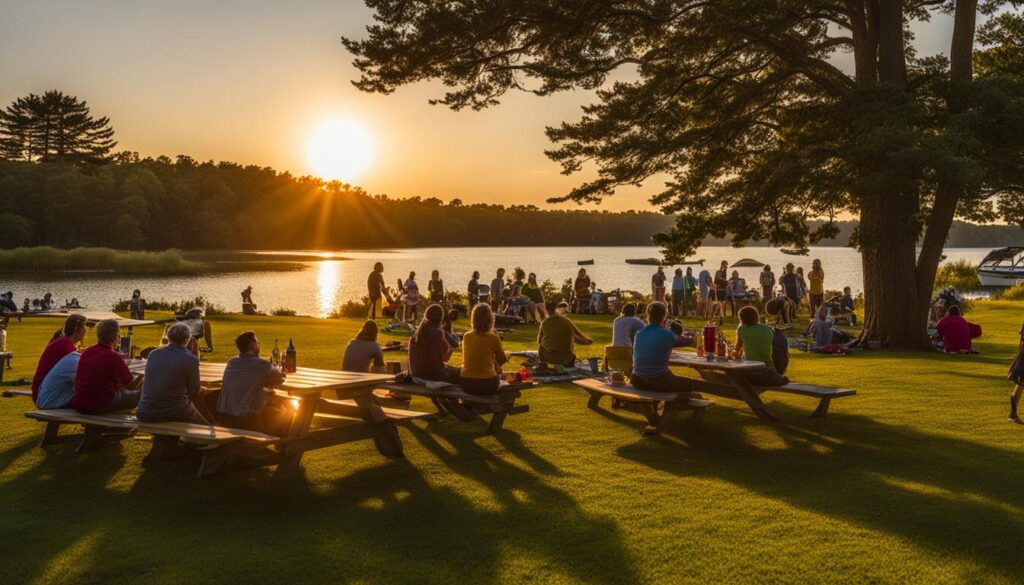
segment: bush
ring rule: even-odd
[[[1007,288],[994,295],[994,298],[1002,300],[1008,300],[1017,301],[1024,300],[1024,284],[1018,284]]]
[[[286,308],[277,308],[272,310],[270,314],[273,316],[282,317],[293,317],[297,315],[297,313],[295,310]]]
[[[364,296],[360,301],[348,301],[337,307],[330,313],[329,318],[335,319],[344,318],[366,318],[369,311],[370,300],[368,296]]]
[[[188,299],[177,302],[169,302],[163,299],[153,300],[146,300],[146,309],[156,311],[169,311],[177,314],[186,312],[189,309],[197,306],[203,308],[207,316],[222,315],[228,313],[224,308],[209,301],[202,295],[198,295],[192,299]],[[130,300],[126,299],[122,299],[115,303],[112,310],[118,312],[129,311],[129,306]]]
[[[936,292],[949,286],[952,286],[961,292],[978,291],[983,288],[977,276],[977,267],[973,264],[963,259],[952,262],[945,263],[939,266],[936,276],[935,287]]]

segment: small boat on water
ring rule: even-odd
[[[796,255],[805,256],[809,254],[809,248],[791,249],[786,249],[784,248],[779,250],[784,254],[791,255]]]
[[[745,258],[732,263],[732,267],[761,267],[765,264],[760,262],[759,261],[747,258]]]
[[[983,287],[1007,287],[1024,282],[1024,247],[1008,247],[994,250],[987,254],[980,264],[977,270],[977,275]]]
[[[705,263],[705,259],[691,260],[685,260],[675,263],[671,263],[665,262],[656,258],[648,258],[644,259],[625,259],[626,264],[640,265],[665,266],[688,265],[702,265]]]
[[[581,266],[586,265],[594,265],[594,262],[595,263],[593,259],[588,259],[590,260],[578,260],[577,264]]]

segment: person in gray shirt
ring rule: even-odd
[[[191,402],[200,394],[199,360],[186,348],[192,336],[190,328],[185,323],[176,323],[167,329],[168,345],[151,352],[147,360],[141,397],[136,410],[137,419],[144,422],[165,422],[174,421],[201,424],[210,424]]]
[[[254,430],[276,435],[285,435],[292,419],[293,411],[287,399],[274,394],[272,388],[283,384],[287,377],[269,361],[260,357],[260,344],[254,332],[247,330],[234,339],[240,354],[227,362],[217,406],[218,417],[225,426]]]
[[[385,364],[382,349],[377,340],[379,329],[375,321],[367,320],[354,338],[348,342],[343,356],[342,371],[359,372],[365,373],[371,371],[371,367],[383,367]]]

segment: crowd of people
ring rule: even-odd
[[[53,311],[60,308],[67,309],[78,309],[82,308],[77,298],[72,298],[65,301],[64,305],[58,307],[57,303],[53,298],[52,293],[48,292],[39,298],[24,298],[20,308],[15,300],[14,291],[8,291],[0,295],[0,314],[7,313],[35,313]]]

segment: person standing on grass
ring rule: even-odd
[[[698,281],[693,275],[692,267],[687,267],[685,276],[683,280],[683,303],[682,316],[685,317],[692,314],[696,304],[696,293],[698,285]]]
[[[769,265],[765,265],[759,276],[759,283],[761,287],[762,298],[764,302],[766,302],[774,297],[774,289],[776,282],[776,278]]]
[[[474,307],[471,317],[472,329],[464,335],[462,344],[464,361],[458,376],[460,387],[467,393],[477,395],[490,395],[497,394],[500,386],[502,365],[508,361],[508,356],[504,351],[500,337],[494,330],[494,315],[489,306],[481,304]]]
[[[664,303],[666,300],[666,282],[667,278],[663,266],[659,266],[656,272],[652,277],[652,296],[655,301]]]
[[[497,311],[500,310],[503,299],[503,292],[505,288],[505,282],[504,277],[506,272],[504,268],[498,268],[496,272],[496,277],[491,281],[490,288],[490,303],[493,311]]]
[[[677,345],[677,335],[665,326],[669,311],[663,303],[653,303],[647,308],[648,325],[638,332],[634,340],[633,353],[633,371],[630,377],[631,385],[640,390],[664,392],[691,393],[697,391],[694,379],[674,375],[669,367],[672,351]]]
[[[240,354],[229,359],[225,367],[222,386],[216,408],[222,424],[230,427],[248,429],[280,436],[286,434],[293,417],[294,409],[290,406],[288,398],[277,396],[272,389],[283,384],[287,376],[267,360],[260,357],[260,344],[254,332],[246,331],[236,337],[235,344]],[[376,327],[376,322],[371,320],[366,322]]]
[[[83,351],[79,360],[70,407],[84,414],[101,414],[114,411],[129,410],[137,406],[141,393],[142,376],[133,377],[121,355],[115,350],[120,341],[119,323],[113,319],[99,321],[95,327],[97,343]]]
[[[702,268],[698,276],[698,281],[699,297],[696,310],[697,315],[706,317],[709,306],[709,299],[712,283],[712,278],[710,272],[706,269]]]
[[[685,280],[683,276],[682,269],[676,267],[672,281],[670,313],[674,316],[681,316],[685,315],[685,297],[684,288]]]
[[[376,309],[381,306],[381,315],[383,318],[383,307],[381,304],[382,297],[386,299],[388,306],[394,302],[389,294],[382,274],[384,269],[382,262],[376,262],[373,267],[373,271],[369,274],[367,283],[370,302],[368,319],[376,319]]]
[[[794,271],[794,265],[788,262],[785,268],[785,273],[780,277],[779,282],[787,299],[790,301],[789,306],[789,317],[788,321],[792,321],[795,317],[797,309],[800,303],[800,288],[798,276]]]
[[[1024,386],[1024,326],[1023,324],[1019,333],[1020,339],[1018,347],[1017,354],[1009,372],[1008,379],[1014,383],[1014,387],[1010,397],[1010,405],[1009,420],[1019,423],[1022,422],[1018,415],[1018,408]]]
[[[474,271],[468,284],[467,291],[468,309],[472,310],[479,301],[479,284],[480,274],[478,271]]]
[[[192,339],[192,331],[186,323],[175,323],[167,329],[168,344],[151,352],[146,361],[144,382],[136,413],[138,420],[145,422],[180,422],[206,425],[211,423],[196,409],[193,402],[200,394],[199,360],[187,347]]]
[[[823,283],[825,276],[820,259],[815,259],[812,263],[812,268],[808,275],[810,301],[809,299],[810,310],[812,314],[816,313],[818,308],[822,306],[824,302],[824,287]]]
[[[444,301],[445,290],[443,280],[440,278],[438,270],[433,270],[431,274],[431,278],[428,282],[428,287],[429,301],[433,303],[440,303]]]
[[[146,306],[145,301],[141,296],[141,292],[139,289],[135,289],[129,302],[130,316],[131,319],[141,320],[145,320],[145,312]]]

